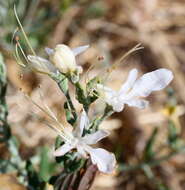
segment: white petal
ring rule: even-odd
[[[76,48],[72,49],[73,52],[75,56],[79,55],[80,54],[86,50],[88,47],[89,49],[89,45],[84,45],[86,46],[80,46]]]
[[[125,93],[132,88],[137,78],[138,73],[137,69],[132,69],[129,73],[129,75],[126,82],[123,84],[119,92],[120,94]]]
[[[29,66],[39,72],[46,73],[56,72],[56,70],[57,70],[53,64],[52,64],[47,60],[41,57],[37,56],[28,55],[27,57],[28,59],[32,64],[29,64]]]
[[[87,154],[83,146],[79,145],[77,145],[77,151],[79,154],[81,156],[85,158],[87,158]]]
[[[138,108],[143,109],[147,107],[148,107],[149,103],[148,101],[137,99],[134,99],[124,102],[130,106],[133,106]]]
[[[62,73],[73,72],[76,70],[76,65],[77,67],[75,57],[71,49],[66,45],[62,44],[57,44],[54,50],[54,51],[50,56],[50,60]]]
[[[46,47],[45,50],[45,52],[49,55],[53,54],[54,52],[54,50],[50,48]]]
[[[100,92],[101,93],[102,91],[102,95],[105,96],[105,100],[108,104],[112,105],[111,104],[113,97],[117,96],[117,92],[108,87],[104,86],[101,84],[97,84],[97,88]]]
[[[44,63],[45,64],[50,63],[48,60],[41,57],[37,56],[28,55],[27,57],[30,62],[35,62]]]
[[[109,152],[104,149],[99,148],[95,149],[90,147],[88,147],[88,150],[85,150],[89,153],[91,157],[92,163],[97,165],[97,166],[99,170],[100,171],[104,173],[112,173],[115,168],[116,162],[116,160],[114,154]]]
[[[74,148],[74,147],[66,143],[66,144],[63,145],[56,150],[55,151],[53,154],[55,156],[63,156],[64,155],[72,149]]]
[[[135,82],[133,89],[131,93],[134,96],[140,96],[145,97],[149,95],[152,91],[156,91],[161,90],[167,86],[171,81],[173,79],[173,75],[171,71],[166,69],[159,69],[152,72],[147,73],[145,74]]]
[[[100,90],[104,91],[106,93],[112,93],[112,94],[116,92],[110,88],[105,86],[101,84],[97,84],[97,88]]]
[[[102,85],[103,84],[97,84],[97,88],[102,91],[103,91],[104,95],[105,95],[105,99],[106,103],[112,106],[114,111],[119,112],[121,112],[122,111],[124,107],[124,103],[121,100],[120,96],[118,92],[113,90],[112,89]]]
[[[81,137],[83,133],[84,128],[86,128],[89,124],[89,120],[87,115],[85,111],[86,110],[83,110],[81,116],[80,115],[80,120],[78,124],[75,128],[73,132],[74,136],[77,137]]]
[[[124,102],[123,104],[120,100],[120,102],[114,103],[111,104],[113,108],[114,111],[117,112],[121,112],[124,108]]]
[[[86,135],[81,139],[86,143],[84,144],[95,144],[102,139],[109,135],[109,133],[103,130],[98,130],[98,131],[92,134]]]

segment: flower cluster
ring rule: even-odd
[[[85,100],[90,98],[83,93],[83,89],[79,87],[79,84],[73,83],[78,93],[77,98],[84,107],[81,116],[77,117],[79,121],[77,123],[74,118],[73,125],[74,128],[72,132],[68,130],[68,127],[63,127],[53,115],[52,117],[56,124],[51,127],[58,133],[58,135],[62,138],[63,142],[61,146],[54,151],[54,156],[59,157],[64,155],[72,151],[76,151],[78,157],[83,157],[85,158],[90,157],[93,164],[97,165],[100,172],[107,173],[112,173],[116,164],[116,160],[114,154],[110,153],[104,149],[100,148],[94,148],[90,146],[95,144],[102,139],[109,135],[106,131],[100,130],[98,128],[93,121],[98,121],[97,117],[89,122],[87,104],[89,107],[90,103]],[[170,70],[163,68],[145,74],[137,79],[138,75],[138,71],[134,69],[130,71],[128,78],[119,91],[112,90],[112,89],[99,82],[95,82],[92,88],[93,92],[96,92],[96,96],[103,98],[105,102],[111,109],[111,113],[116,112],[121,112],[124,108],[125,104],[140,108],[144,108],[148,106],[148,101],[141,99],[143,97],[149,96],[152,92],[164,89],[173,79],[173,75]],[[38,72],[50,75],[58,73],[65,77],[66,81],[71,81],[71,75],[80,75],[83,71],[82,67],[76,64],[75,56],[85,51],[90,46],[81,46],[72,50],[67,46],[63,44],[59,44],[54,49],[46,48],[46,53],[50,56],[48,60],[37,56],[29,55],[27,57],[30,62],[31,67]],[[66,90],[66,84],[61,84],[65,86],[65,93],[68,103],[68,111],[71,111],[73,115],[75,111],[68,93],[68,87]],[[106,116],[106,110],[103,115]],[[93,101],[97,99],[97,97],[93,99]]]

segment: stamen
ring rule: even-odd
[[[27,63],[28,63],[28,61],[27,57],[24,52],[19,42],[17,40],[17,44],[21,52]]]
[[[42,100],[44,99],[41,96],[41,100],[43,103],[45,107],[48,111],[47,111],[39,105],[34,101],[26,94],[25,95],[26,99],[27,98],[36,106],[43,112],[53,121],[55,125],[51,126],[61,134],[65,134],[66,137],[70,139],[72,138],[72,135],[67,131],[66,130],[64,126],[60,123],[54,114],[50,109]]]
[[[15,16],[20,28],[27,43],[33,54],[34,55],[36,56],[36,54],[31,45],[24,30],[22,25],[20,21],[17,13],[15,3],[14,6],[14,12]]]
[[[136,51],[143,49],[145,48],[141,46],[141,43],[140,43],[135,46],[121,57],[118,61],[111,66],[112,69],[110,70],[115,70],[113,69],[117,68],[118,65],[131,54]]]
[[[110,76],[110,75],[114,69],[115,70],[118,66],[118,65],[130,55],[135,52],[139,50],[144,49],[144,47],[142,47],[140,43],[138,44],[132,48],[132,49],[127,52],[122,56],[121,55],[121,59],[120,57],[118,61],[117,61],[107,69],[106,70],[107,75],[106,76],[104,73],[103,77],[105,75],[105,77],[103,80],[103,84],[105,84],[108,80]]]
[[[35,117],[50,128],[51,129],[61,136],[63,140],[69,143],[71,143],[72,139],[68,139],[65,135],[66,134],[61,132],[63,131],[61,131],[57,128],[52,125],[51,126],[48,122],[44,121],[42,120],[44,119],[40,119],[42,118],[33,112],[31,111],[27,113],[30,114],[30,115]]]

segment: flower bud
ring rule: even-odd
[[[67,46],[63,44],[60,44],[56,46],[53,52],[50,56],[50,59],[53,64],[63,73],[73,72],[77,70],[78,68],[77,64],[76,66],[75,56],[72,50]]]

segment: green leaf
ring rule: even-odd
[[[57,164],[58,163],[59,163],[63,165],[65,170],[66,169],[68,168],[68,164],[76,158],[76,156],[75,152],[69,152],[64,155],[59,157],[56,157]]]
[[[8,109],[7,106],[5,97],[6,95],[7,82],[6,79],[6,69],[3,58],[2,54],[0,52],[0,142],[3,142],[8,140],[11,136],[11,132],[10,127],[7,122]]]
[[[88,81],[86,88],[86,89],[89,94],[92,90],[93,89],[95,89],[97,84],[100,82],[99,76],[98,78],[97,76]]]
[[[98,84],[100,81],[99,77],[95,77],[89,81],[88,82],[86,88],[86,89],[88,96],[87,95],[89,105],[94,102],[94,101],[98,99],[99,95],[98,91],[96,89],[97,82]]]
[[[60,136],[57,136],[55,143],[55,149],[59,148],[64,142],[63,141]]]
[[[79,102],[80,103],[84,105],[87,104],[87,99],[85,93],[85,91],[82,87],[78,81],[75,85],[76,89],[76,98]]]
[[[73,109],[72,111],[69,104],[69,102],[65,102],[64,105],[65,112],[66,116],[66,118],[69,124],[70,123],[72,125],[75,123],[76,119],[75,117],[74,119],[74,114],[72,113]]]
[[[176,127],[175,126],[174,122],[170,120],[168,123],[168,142],[172,149],[176,150],[180,149],[183,145],[184,144],[182,140],[181,139]]]
[[[64,141],[60,138],[62,137],[58,136],[57,137],[55,141],[55,150],[59,148],[60,146],[64,144]],[[63,164],[64,159],[62,158],[64,157],[55,157],[56,162],[59,163]]]
[[[176,128],[174,123],[172,122],[174,121],[169,121],[168,124],[168,140],[169,144],[171,144],[175,143],[178,137],[177,129]]]
[[[39,166],[39,176],[42,177],[40,178],[46,182],[48,181],[54,171],[55,171],[56,167],[56,163],[52,162],[49,158],[49,148],[47,147],[43,147],[41,151],[41,153],[40,158],[41,158]]]
[[[81,159],[76,159],[69,164],[68,168],[67,168],[69,173],[72,173],[77,171],[82,168],[85,162],[85,159],[79,158]]]
[[[53,74],[52,72],[51,77],[52,79],[56,81],[58,85],[62,92],[66,95],[68,92],[68,80],[66,76],[61,73]]]
[[[42,181],[39,175],[34,168],[31,161],[29,159],[26,163],[27,177],[28,185],[28,189],[40,190],[44,190],[45,189],[45,185],[44,181]]]
[[[153,160],[153,158],[155,154],[154,150],[153,150],[157,134],[158,134],[158,129],[157,127],[155,128],[154,129],[151,135],[146,144],[143,154],[144,156],[144,160],[146,161],[150,161],[152,158]]]
[[[83,106],[86,112],[88,111],[90,104],[94,102],[99,96],[99,94],[97,90],[96,89],[96,85],[99,81],[99,78],[98,77],[94,77],[94,78],[90,80],[87,84],[86,88],[86,92],[80,84],[79,82],[75,83],[76,91],[76,98],[79,102],[79,103],[83,104]]]
[[[68,81],[67,77],[61,73],[56,73],[58,74],[52,74],[51,77],[54,81],[56,81],[59,87],[64,94],[67,100],[67,103],[64,104],[64,107],[66,112],[67,120],[68,122],[73,124],[76,121],[77,117],[76,111],[74,106],[73,105],[69,92]],[[73,115],[73,120],[72,118]]]
[[[0,82],[2,86],[6,85],[6,69],[3,58],[2,54],[0,52]]]
[[[19,154],[18,150],[20,145],[19,142],[15,136],[13,136],[9,141],[9,150],[12,156],[14,157],[18,157],[19,155]]]

